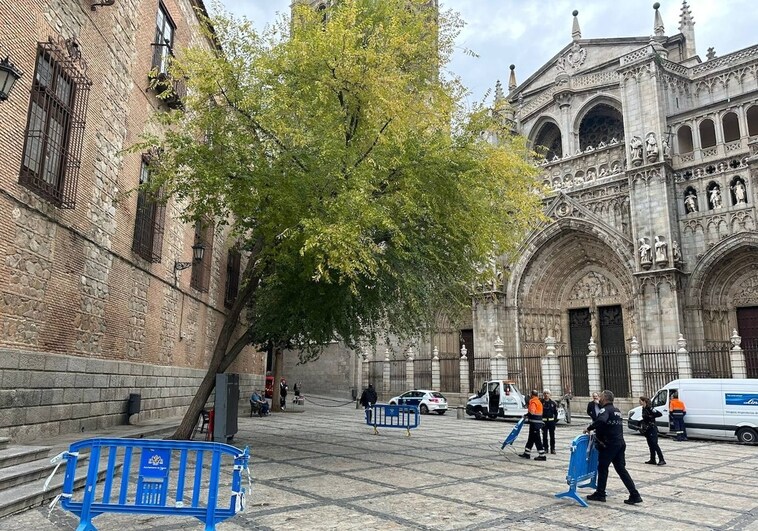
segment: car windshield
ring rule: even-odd
[[[437,392],[434,392],[430,393],[432,397],[438,398],[445,399],[445,398],[441,393]]]

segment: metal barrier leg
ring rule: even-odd
[[[582,497],[578,495],[576,488],[577,488],[576,484],[571,484],[568,491],[564,493],[556,494],[555,495],[556,498],[569,498],[576,501],[583,507],[588,507],[587,503]]]
[[[410,437],[411,435],[410,428],[406,428],[407,430],[407,437]]]
[[[81,523],[77,526],[76,531],[97,531],[96,527],[90,522],[79,522]]]
[[[374,426],[374,435],[378,435],[379,434],[378,430],[376,426]]]

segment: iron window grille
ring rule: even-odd
[[[37,57],[31,91],[19,183],[60,208],[69,209],[75,208],[76,193],[78,177],[81,166],[81,156],[89,91],[91,83],[87,76],[87,66],[81,55],[77,43],[71,39],[54,41],[51,37],[47,42],[38,43]]]
[[[233,248],[229,250],[227,260],[225,294],[224,303],[225,307],[231,307],[236,300],[239,289],[240,265],[241,254],[238,249]]]
[[[161,262],[163,238],[165,222],[165,200],[162,187],[155,196],[143,188],[150,180],[150,159],[149,155],[143,155],[141,164],[139,181],[140,187],[138,197],[132,250],[141,257],[153,263]]]
[[[204,245],[205,250],[203,260],[192,263],[191,287],[201,292],[207,292],[209,288],[213,251],[214,227],[212,223],[208,221],[197,221],[195,227],[195,243],[200,243]]]

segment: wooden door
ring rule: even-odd
[[[588,347],[592,333],[589,308],[576,309],[569,310],[570,354],[571,379],[572,391],[576,396],[590,396],[587,361]]]
[[[737,314],[738,332],[742,339],[741,345],[744,351],[747,373],[747,378],[758,378],[758,307],[746,307],[737,309]]]
[[[620,305],[599,307],[598,312],[599,322],[601,375],[604,388],[610,390],[616,395],[622,397],[628,397],[630,392],[628,362],[628,358],[625,346],[622,309]]]

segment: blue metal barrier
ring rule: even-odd
[[[62,494],[62,507],[81,517],[77,531],[97,531],[91,520],[102,513],[156,514],[194,517],[205,523],[205,531],[215,530],[216,525],[243,510],[246,489],[241,486],[241,475],[243,470],[248,472],[249,449],[242,451],[230,445],[214,442],[104,438],[92,438],[73,443],[70,448],[53,459],[53,463],[67,462]],[[233,463],[229,507],[219,507],[219,485],[224,455],[229,457],[226,462]],[[85,451],[90,451],[84,491],[74,493],[78,456]],[[107,452],[107,466],[104,479],[98,481],[101,456],[104,460]],[[204,462],[209,459],[211,465],[207,485],[203,485]],[[133,461],[139,461],[138,471],[133,471]],[[201,500],[201,494],[207,487],[207,498]],[[188,476],[188,470],[194,470],[194,474]],[[118,472],[121,479],[115,479]],[[178,458],[178,465],[173,459]],[[194,465],[190,462],[194,457]]]
[[[503,442],[501,446],[501,451],[508,445],[512,446],[518,437],[524,424],[524,418],[521,418],[516,424]]]
[[[576,437],[572,442],[570,450],[571,454],[566,479],[569,489],[567,492],[556,494],[555,498],[562,498],[566,497],[574,500],[584,507],[588,506],[587,502],[577,494],[576,489],[588,487],[596,488],[596,484],[598,467],[598,452],[595,442],[594,436],[584,434]]]
[[[378,434],[378,427],[397,428],[402,428],[407,430],[407,435],[410,436],[410,429],[418,427],[420,418],[418,406],[409,405],[398,405],[377,404],[365,409],[366,424],[374,427],[374,434]]]

